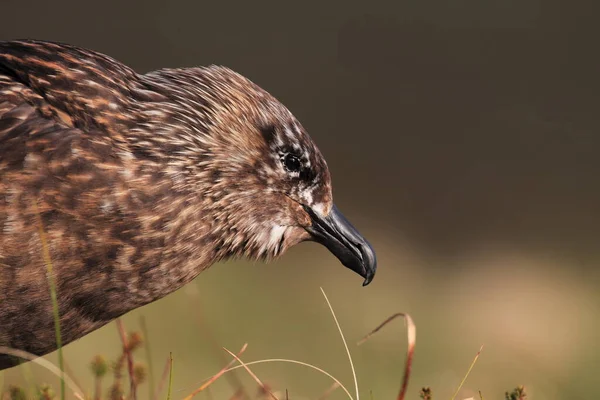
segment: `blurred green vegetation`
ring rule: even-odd
[[[532,399],[588,399],[600,396],[600,390],[592,373],[600,357],[600,348],[594,334],[599,324],[597,291],[569,269],[562,261],[541,256],[479,250],[466,257],[454,261],[464,267],[447,274],[423,268],[424,259],[400,246],[386,247],[375,232],[367,232],[379,249],[380,269],[374,282],[366,288],[361,287],[360,278],[344,268],[328,253],[315,244],[302,244],[276,262],[264,265],[241,262],[221,263],[206,271],[193,283],[162,300],[127,314],[122,320],[129,331],[141,331],[140,318],[144,316],[147,327],[147,343],[154,357],[152,374],[159,380],[170,352],[174,357],[173,399],[183,398],[223,367],[230,358],[220,347],[236,352],[247,342],[249,347],[240,358],[246,362],[266,358],[292,358],[317,365],[340,379],[350,390],[353,386],[351,372],[343,346],[319,288],[323,287],[328,294],[350,346],[357,371],[361,395],[367,399],[371,391],[375,400],[395,398],[400,387],[406,342],[405,329],[400,322],[391,324],[362,346],[355,346],[356,341],[390,315],[398,311],[411,313],[417,327],[417,342],[408,398],[418,398],[421,387],[431,387],[436,398],[451,398],[482,343],[485,348],[457,398],[479,397],[479,390],[486,399],[500,398],[507,389],[523,383]],[[95,387],[89,361],[99,354],[110,360],[118,359],[122,346],[115,322],[64,348],[66,364],[80,385],[90,391]],[[253,371],[275,391],[288,390],[292,399],[315,399],[331,386],[330,379],[302,366],[272,363],[252,367]],[[210,394],[217,399],[230,398],[236,391],[225,376],[211,385]],[[36,365],[27,365],[36,383],[50,383],[57,389],[58,379]],[[22,366],[4,372],[5,385],[26,385]],[[245,371],[238,370],[235,375],[248,389],[257,387]],[[146,352],[141,348],[136,351],[136,360],[148,366]],[[147,385],[140,388],[139,398],[148,398]],[[330,399],[345,399],[344,394],[339,388]],[[103,391],[109,389],[110,381],[105,379]],[[46,357],[56,363],[56,353]],[[211,398],[202,392],[198,398]]]

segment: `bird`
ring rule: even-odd
[[[325,246],[342,264],[364,278],[363,285],[371,283],[378,265],[373,247],[344,216],[333,202],[331,175],[323,155],[300,122],[281,102],[249,79],[222,65],[164,68],[142,74],[103,53],[69,44],[36,39],[0,41],[0,345],[42,356],[57,349],[49,278],[53,278],[63,346],[67,345],[132,310],[158,300],[189,283],[212,264],[232,258],[267,261],[279,258],[287,249],[301,242],[312,241]],[[19,362],[12,357],[0,354],[0,369],[9,368]]]

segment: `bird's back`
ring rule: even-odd
[[[57,279],[63,339],[67,343],[132,309],[160,297],[166,289],[154,286],[147,290],[162,256],[161,250],[166,239],[160,234],[168,220],[168,213],[158,218],[149,205],[157,206],[156,199],[163,198],[168,189],[151,180],[152,173],[141,175],[134,162],[128,163],[122,135],[122,121],[127,121],[126,92],[135,84],[136,76],[131,70],[102,55],[68,46],[42,42],[0,42],[0,346],[7,346],[42,355],[55,349],[55,341],[46,263],[39,228],[45,231]],[[0,354],[0,369],[14,365],[14,360]]]

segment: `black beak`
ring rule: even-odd
[[[368,242],[352,225],[340,212],[334,204],[330,213],[326,217],[321,216],[313,210],[306,206],[304,207],[305,211],[309,214],[312,220],[312,225],[306,229],[312,236],[313,240],[323,245],[333,253],[340,261],[343,265],[357,273],[364,278],[363,286],[368,285],[372,280],[375,274],[377,266],[376,256],[372,247]]]

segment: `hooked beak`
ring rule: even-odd
[[[376,256],[372,247],[368,242],[352,225],[341,213],[334,204],[328,216],[323,216],[320,215],[309,207],[304,206],[305,211],[308,213],[312,221],[312,225],[306,229],[311,235],[313,240],[323,245],[333,253],[340,261],[343,265],[357,273],[364,278],[363,286],[368,285],[372,280],[375,274],[377,266]]]

